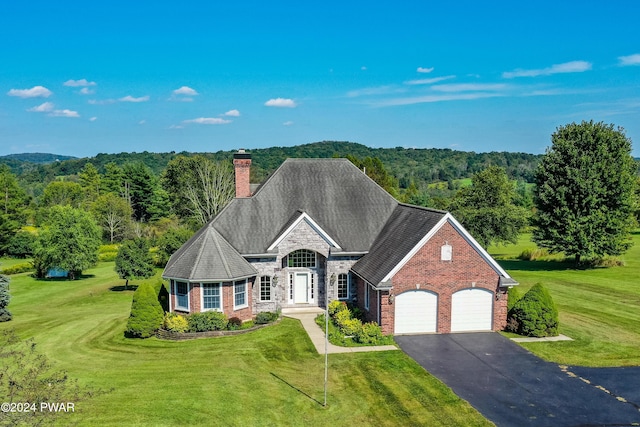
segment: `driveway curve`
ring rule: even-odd
[[[464,333],[460,334],[395,336],[395,340],[403,350],[433,375],[449,386],[457,395],[466,400],[487,418],[499,426],[530,426],[551,427],[574,426],[630,426],[640,424],[640,367],[614,368],[561,367],[556,364],[546,362],[497,333]]]

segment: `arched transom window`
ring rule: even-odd
[[[309,250],[305,249],[302,249],[291,252],[287,257],[287,267],[294,267],[315,268],[317,260],[316,259],[316,252]]]

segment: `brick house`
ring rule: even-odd
[[[384,332],[395,334],[502,330],[506,323],[507,289],[517,284],[475,240],[450,213],[400,203],[346,159],[288,159],[253,193],[249,180],[251,156],[242,150],[233,156],[236,178],[236,197],[212,220],[204,226],[171,257],[162,275],[170,282],[170,311],[185,313],[216,310],[247,321],[259,312],[325,306],[325,301],[340,300],[353,302],[363,309],[367,318],[380,324]]]

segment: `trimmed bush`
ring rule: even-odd
[[[509,317],[518,334],[535,337],[558,336],[558,311],[550,295],[546,289],[542,284],[535,284],[513,307]]]
[[[189,329],[189,323],[185,317],[176,313],[166,313],[164,319],[164,328],[169,331],[178,332],[187,332]]]
[[[330,317],[334,317],[338,312],[343,311],[348,309],[346,303],[338,300],[334,300],[329,303],[329,305],[328,309]]]
[[[189,332],[200,332],[220,330],[226,329],[228,325],[228,321],[224,313],[215,311],[206,311],[208,312],[194,313],[188,316],[187,319],[189,327]]]
[[[513,287],[508,290],[508,296],[507,307],[508,313],[511,313],[511,311],[516,303],[520,300],[522,296],[518,288],[517,287]]]
[[[5,275],[0,275],[0,322],[10,321],[12,318],[12,314],[7,308],[10,301],[10,297],[9,288],[10,278]]]
[[[265,324],[270,323],[274,321],[278,318],[278,314],[273,312],[261,312],[256,315],[255,322],[255,324]]]
[[[341,326],[342,333],[347,336],[358,336],[361,332],[363,324],[359,319],[353,318],[345,320]]]
[[[151,285],[147,283],[143,283],[134,292],[132,304],[131,313],[127,323],[126,336],[138,338],[147,338],[153,335],[157,329],[161,327],[164,319],[162,307],[158,301],[157,294]]]
[[[232,330],[236,330],[241,328],[243,323],[241,319],[237,317],[231,317],[233,318],[229,318],[228,322],[227,329]]]

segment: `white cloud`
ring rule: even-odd
[[[197,91],[191,88],[186,86],[183,86],[173,91],[172,92],[173,95],[177,95],[194,96],[198,95]]]
[[[231,120],[228,120],[220,118],[206,118],[202,117],[202,118],[191,119],[189,120],[185,120],[181,123],[187,124],[191,123],[202,124],[211,125],[226,124],[231,123]]]
[[[446,94],[430,95],[414,97],[409,97],[392,99],[376,103],[375,106],[381,107],[405,105],[409,105],[423,103],[430,103],[461,100],[471,100],[503,96],[502,94],[494,92],[489,93],[485,92],[476,92],[474,93],[456,93]]]
[[[431,73],[434,69],[434,67],[426,68],[422,67],[418,67],[416,71],[419,73]]]
[[[80,94],[85,95],[94,94],[95,92],[95,90],[90,89],[87,87],[83,87],[79,92]]]
[[[116,102],[118,102],[114,99],[98,100],[92,99],[87,101],[89,102],[88,103],[92,105],[105,105],[112,104]]]
[[[183,129],[184,127],[185,126],[177,125],[172,125],[168,127],[170,128],[168,129]]]
[[[264,105],[266,106],[273,107],[295,108],[297,105],[293,99],[278,98],[274,98],[267,101]]]
[[[66,109],[62,109],[64,110],[55,110],[49,113],[48,116],[57,117],[67,117],[76,118],[81,116],[78,113],[78,112]]]
[[[592,64],[586,61],[571,61],[560,64],[555,64],[550,67],[539,69],[534,69],[528,70],[518,69],[508,72],[503,72],[502,77],[505,78],[528,77],[546,76],[555,74],[566,73],[576,73],[591,70]]]
[[[619,63],[620,66],[639,65],[640,65],[640,54],[633,54],[631,55],[618,57]]]
[[[500,91],[506,89],[508,86],[505,84],[490,84],[463,83],[459,84],[447,84],[435,85],[430,89],[440,92],[462,92],[485,91]]]
[[[82,79],[78,80],[69,80],[65,82],[64,81],[64,86],[77,87],[95,86],[97,84],[96,83],[92,81],[88,81],[85,79]]]
[[[118,99],[118,101],[123,102],[130,102],[134,103],[145,102],[149,100],[149,96],[135,97],[133,97],[129,95],[126,96]]]
[[[287,121],[283,123],[283,126],[291,126],[295,123],[292,121]]]
[[[26,111],[33,112],[48,112],[53,111],[54,107],[54,104],[50,102],[46,102],[31,108]]]
[[[388,94],[405,92],[406,90],[402,88],[398,88],[397,86],[389,85],[384,85],[386,86],[373,87],[358,89],[347,92],[347,97],[358,97],[362,96],[383,95]]]
[[[457,77],[454,75],[448,75],[450,76],[445,76],[437,77],[426,79],[420,79],[405,81],[404,84],[411,85],[426,85],[435,83],[446,80],[451,79]]]
[[[239,110],[235,109],[231,110],[230,110],[224,113],[225,116],[235,117],[239,117],[240,115],[240,114]]]
[[[23,98],[45,97],[46,98],[50,96],[52,92],[46,88],[42,86],[35,86],[30,89],[12,89],[8,91],[7,95],[12,96]]]
[[[97,120],[97,117],[94,116],[94,117],[89,118],[89,121],[93,122]]]

